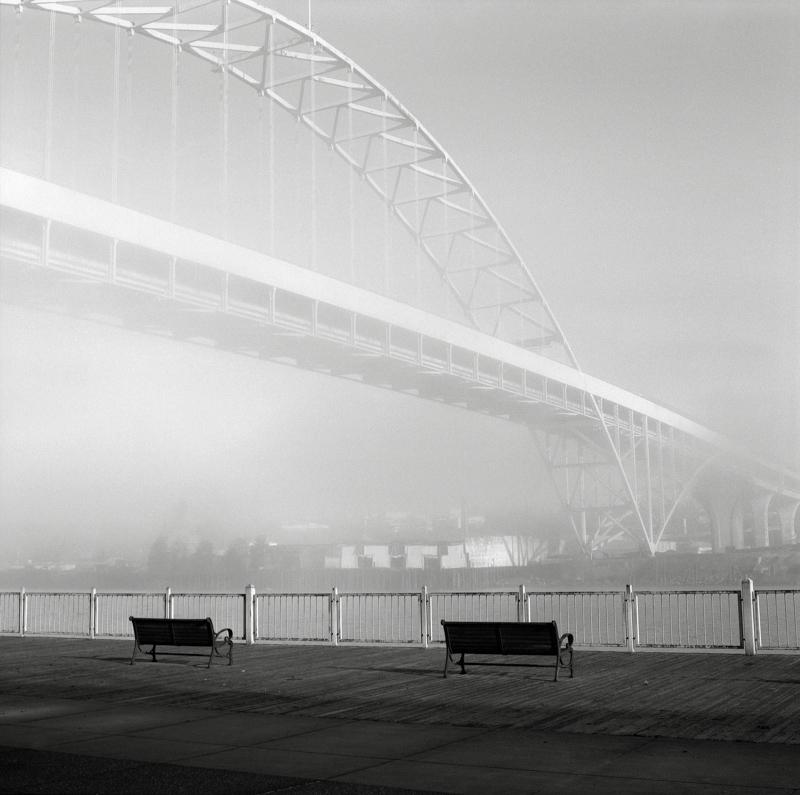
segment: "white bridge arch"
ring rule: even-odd
[[[472,327],[577,367],[577,362],[553,314],[526,264],[481,196],[446,151],[398,99],[350,59],[312,31],[251,0],[220,0],[144,6],[129,1],[67,0],[58,3],[39,0],[0,0],[0,5],[37,9],[97,22],[158,41],[201,60],[266,97],[301,122],[357,172],[416,241],[448,287]]]
[[[755,544],[768,543],[770,502],[781,503],[782,541],[794,538],[793,521],[800,499],[800,477],[780,465],[754,460],[719,435],[635,395],[582,373],[551,311],[527,267],[476,190],[433,137],[393,96],[351,61],[312,32],[251,0],[231,0],[158,6],[136,6],[129,2],[22,0],[3,4],[90,19],[149,37],[202,59],[272,100],[315,133],[357,171],[416,240],[460,304],[470,328],[430,316],[234,246],[4,170],[1,200],[6,213],[2,244],[3,264],[57,276],[65,272],[112,287],[103,297],[114,312],[148,330],[160,324],[176,336],[210,340],[214,344],[415,393],[526,423],[531,429],[578,539],[587,552],[624,533],[654,552],[679,502],[695,490],[712,497],[716,547],[744,545],[739,510],[724,483],[732,483],[754,503]],[[208,314],[188,333],[162,311],[182,302],[204,307]],[[70,249],[59,229],[67,227],[89,233],[108,255],[99,257]],[[69,311],[97,315],[78,296]],[[216,322],[219,315],[238,318],[235,330]],[[464,246],[482,255],[465,265]]]

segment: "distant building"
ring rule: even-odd
[[[343,545],[339,547],[327,547],[324,558],[324,568],[358,569],[363,568],[420,569],[450,569],[483,568],[498,566],[524,566],[547,557],[549,548],[548,540],[522,536],[491,536],[431,544],[424,543]],[[557,545],[556,554],[562,551],[561,545]]]
[[[548,555],[548,540],[524,536],[503,536],[476,537],[465,540],[465,544],[471,568],[484,568],[498,566],[525,566],[532,562],[540,561]]]

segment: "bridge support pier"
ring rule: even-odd
[[[740,496],[731,491],[710,493],[704,492],[695,496],[707,513],[711,524],[712,548],[714,552],[720,552],[730,547],[741,550],[744,546],[743,508]]]
[[[733,508],[730,518],[730,545],[735,549],[741,549],[745,547],[744,538],[744,525],[743,506],[741,500],[737,500]]]
[[[764,547],[769,546],[769,524],[768,520],[769,508],[773,495],[771,494],[762,494],[753,498],[751,502],[752,506],[754,526],[754,536],[753,543],[754,547]]]
[[[784,503],[777,507],[777,512],[780,522],[780,544],[793,544],[798,540],[795,530],[795,520],[800,503],[799,499]]]

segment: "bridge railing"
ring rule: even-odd
[[[513,591],[432,592],[376,593],[275,593],[257,594],[251,585],[242,593],[221,594],[156,592],[141,593],[12,591],[0,592],[0,634],[115,638],[132,636],[129,615],[153,617],[211,617],[217,628],[230,627],[236,639],[248,641],[297,641],[335,643],[409,643],[425,645],[444,642],[440,620],[509,621],[556,621],[560,632],[573,634],[577,646],[587,648],[713,649],[800,650],[800,590],[780,589],[756,591],[747,579],[740,590],[634,590],[629,586],[623,591],[527,591],[524,585]]]

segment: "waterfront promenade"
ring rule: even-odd
[[[175,657],[129,665],[133,641],[6,637],[0,639],[0,791],[84,793],[249,793],[290,792],[296,795],[399,795],[410,792],[519,795],[530,793],[800,793],[800,654],[687,653],[577,651],[575,678],[552,682],[552,669],[517,667],[471,667],[467,676],[441,677],[444,649],[387,646],[235,645],[233,666],[218,664],[208,671],[202,657]]]

